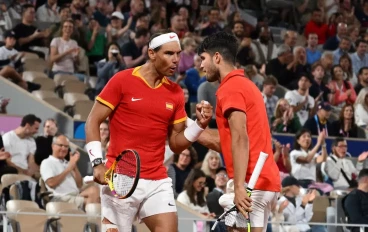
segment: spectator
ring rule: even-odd
[[[265,102],[267,114],[270,123],[274,114],[277,102],[278,101],[278,97],[274,95],[278,83],[275,77],[272,76],[268,76],[263,82],[263,87],[262,94]]]
[[[354,110],[354,106],[350,104],[345,104],[347,105],[344,105],[340,112],[339,118],[337,121],[333,122],[331,126],[333,130],[331,132],[331,136],[335,136],[349,138],[357,138],[358,136],[358,128],[355,122]]]
[[[88,27],[86,35],[87,44],[87,51],[86,55],[88,56],[90,64],[94,64],[104,58],[104,50],[106,46],[107,42],[105,35],[100,32],[100,25],[96,19],[92,16],[89,21]]]
[[[183,49],[181,53],[180,54],[180,58],[178,66],[178,70],[179,74],[183,75],[186,71],[194,66],[194,59],[196,54],[195,51],[197,45],[196,44],[194,39],[190,37],[185,37],[182,41]]]
[[[306,53],[307,59],[307,63],[310,65],[320,60],[322,54],[321,51],[319,51],[317,47],[318,43],[318,37],[316,33],[310,33],[308,37],[307,44]]]
[[[35,175],[39,168],[35,163],[34,155],[36,150],[36,145],[35,141],[33,137],[38,131],[41,120],[33,114],[29,114],[24,116],[19,127],[6,133],[2,137],[3,141],[5,150],[10,153],[11,157],[6,160],[9,167],[10,166],[16,168],[19,174],[23,174],[31,176]]]
[[[224,209],[219,203],[219,199],[226,191],[226,186],[229,179],[227,175],[226,168],[222,167],[221,167],[216,170],[216,174],[215,183],[216,186],[206,197],[207,206],[210,212],[214,212],[217,218],[222,214],[224,213]]]
[[[297,85],[295,79],[297,77],[301,74],[304,73],[310,73],[310,65],[307,64],[307,62],[306,51],[304,47],[300,46],[295,46],[293,51],[294,55],[294,60],[291,65],[290,67],[290,71],[292,71],[294,79],[294,80],[291,84],[291,86],[295,86]]]
[[[321,95],[319,99],[323,102],[332,102],[332,99],[333,95],[331,94],[331,90],[323,83],[323,79],[325,75],[325,71],[323,67],[321,62],[316,62],[311,66],[313,78],[311,87],[309,89],[309,95],[315,99],[320,95]]]
[[[299,119],[301,125],[303,126],[310,116],[311,112],[315,105],[315,101],[309,94],[310,80],[309,76],[306,74],[301,74],[298,81],[298,89],[290,91],[287,91],[285,95],[285,99],[289,101],[290,104],[293,109],[294,113],[296,113]]]
[[[248,65],[244,67],[245,73],[245,74],[261,91],[262,89],[263,83],[265,78],[264,77],[263,75],[259,74],[257,69],[255,65]]]
[[[368,122],[368,88],[363,88],[360,92],[357,98],[355,105],[355,121],[357,125],[362,127],[367,128]]]
[[[286,99],[283,98],[278,100],[274,111],[274,114],[271,119],[272,131],[274,131],[278,133],[294,133],[298,132],[301,128],[302,127],[299,120],[298,116],[294,113],[292,108],[289,103]]]
[[[43,130],[44,132],[42,136],[38,136],[35,140],[36,144],[36,149],[34,157],[35,157],[35,162],[37,165],[41,165],[42,161],[47,158],[51,153],[52,155],[52,140],[58,131],[58,127],[56,122],[54,118],[50,118],[45,121],[43,126],[44,126]]]
[[[9,11],[7,6],[3,1],[0,5],[0,41],[2,41],[6,38],[3,37],[3,35],[7,30],[11,30],[13,26],[12,19],[11,19]]]
[[[337,28],[339,24],[344,22],[344,19],[342,14],[338,12],[335,12],[329,17],[328,22],[328,38],[330,38],[336,36],[337,32]]]
[[[355,188],[357,176],[359,171],[363,170],[363,164],[367,157],[368,152],[364,152],[359,155],[357,165],[356,163],[356,168],[353,163],[350,159],[346,158],[347,149],[348,147],[347,142],[343,137],[338,137],[333,141],[332,146],[332,154],[327,158],[325,166],[325,171],[327,175],[333,182],[334,189],[338,189],[347,190],[350,188]]]
[[[348,54],[349,50],[351,46],[351,43],[349,38],[347,37],[342,37],[339,43],[339,47],[333,52],[334,58],[334,65],[339,64],[340,57],[345,54]]]
[[[151,20],[150,25],[151,31],[149,31],[153,34],[161,30],[166,30],[164,29],[168,28],[167,23],[167,14],[166,7],[162,5],[158,5],[158,6],[152,9]],[[192,25],[194,25],[193,23]]]
[[[58,14],[59,22],[53,24],[50,28],[50,34],[48,38],[46,39],[48,40],[47,44],[50,44],[51,40],[56,37],[60,37],[61,36],[62,28],[62,22],[64,22],[66,20],[71,18],[72,16],[70,8],[66,6],[63,6],[58,9]],[[74,17],[76,17],[75,15]]]
[[[133,17],[132,22],[129,29],[132,30],[134,30],[136,27],[136,21],[135,16],[138,14],[143,12],[144,10],[144,2],[141,0],[133,0],[131,1],[130,2],[130,11],[128,12],[123,13],[125,19],[130,19],[128,18]]]
[[[331,81],[332,77],[331,74],[331,70],[333,66],[333,53],[328,51],[326,51],[322,53],[322,56],[320,61],[323,68],[325,72],[325,76],[323,82],[327,83]]]
[[[222,30],[222,29],[219,23],[220,16],[220,12],[219,9],[215,8],[212,8],[209,12],[208,18],[210,18],[207,20],[209,21],[204,24],[201,32],[201,36],[203,37],[211,35],[216,33]]]
[[[291,51],[293,51],[296,44],[297,40],[298,33],[294,31],[289,30],[285,32],[284,37],[284,45],[286,45],[290,47]]]
[[[290,149],[290,144],[283,145],[279,142],[275,140],[273,141],[275,148],[274,155],[274,159],[277,164],[278,168],[279,168],[281,180],[290,173],[292,169],[290,159],[289,153]]]
[[[277,47],[272,40],[271,35],[271,31],[269,27],[261,27],[259,33],[259,37],[257,40],[253,40],[251,44],[251,47],[253,52],[255,56],[254,60],[258,65],[259,66],[266,64],[272,59],[275,59],[277,56]]]
[[[197,162],[197,154],[194,148],[192,147],[188,147],[190,148],[184,150],[181,154],[174,154],[174,158],[173,163],[169,166],[168,171],[168,176],[172,179],[173,185],[174,194],[175,198],[183,191],[184,183],[188,176],[190,172],[194,167]]]
[[[351,55],[352,65],[354,74],[358,74],[359,70],[364,67],[368,67],[368,55],[366,54],[367,52],[367,41],[360,39],[356,41],[356,52]]]
[[[317,144],[311,149],[312,145],[311,132],[307,129],[303,128],[295,135],[294,146],[294,150],[292,150],[290,154],[291,164],[292,169],[291,174],[299,181],[300,185],[304,188],[308,188],[309,185],[316,181],[316,164],[320,163],[325,161],[327,157],[327,152],[326,148],[325,139],[326,135],[324,131],[318,135]],[[322,145],[322,156],[317,153]]]
[[[201,170],[205,173],[206,177],[206,181],[208,189],[211,192],[215,186],[215,184],[216,170],[221,167],[223,167],[223,163],[219,153],[216,152],[212,150],[209,150],[205,156],[205,157],[202,163]]]
[[[1,183],[1,177],[6,174],[17,174],[18,172],[16,168],[7,165],[7,164],[6,160],[10,158],[11,156],[11,154],[5,150],[3,143],[2,137],[0,134],[0,185]]]
[[[285,204],[284,202],[286,201],[288,202],[287,206],[283,209],[284,223],[290,223],[291,225],[296,224],[296,226],[300,232],[306,232],[312,230],[308,223],[312,218],[313,214],[313,202],[316,196],[316,190],[312,190],[303,196],[300,195],[300,184],[298,180],[293,177],[289,176],[284,178],[282,182],[282,198],[281,196],[278,202],[278,205]],[[292,228],[288,228],[288,232]]]
[[[343,201],[343,207],[345,212],[348,218],[348,222],[351,224],[368,224],[368,217],[367,219],[368,211],[368,169],[364,169],[359,172],[358,181],[358,187],[348,194]],[[353,232],[357,232],[362,231],[358,226],[354,228],[348,228]],[[367,232],[367,229],[363,230]]]
[[[320,102],[318,105],[317,109],[317,113],[312,117],[308,119],[304,125],[304,128],[308,129],[311,133],[313,135],[318,135],[322,132],[326,133],[326,136],[333,136],[333,128],[329,121],[328,120],[331,114],[331,109],[332,111],[331,105],[327,102]]]
[[[28,4],[32,4],[33,3],[29,0],[17,0],[13,1],[9,1],[12,2],[9,6],[9,12],[11,19],[16,20],[20,20],[22,17],[22,11],[24,6]]]
[[[129,42],[132,31],[128,30],[132,22],[133,18],[131,16],[128,20],[127,24],[123,27],[124,19],[125,19],[122,13],[118,11],[115,11],[111,16],[110,24],[106,27],[106,33],[107,41],[108,43],[115,42],[119,45],[120,49],[124,44]]]
[[[216,215],[214,213],[210,212],[207,206],[206,201],[205,194],[206,176],[202,170],[198,169],[192,169],[185,181],[184,187],[184,191],[178,195],[177,201],[189,207],[193,210],[206,216],[213,219]]]
[[[187,70],[186,70],[185,74],[185,78],[184,82],[187,88],[188,88],[189,96],[189,102],[192,103],[196,103],[197,101],[197,92],[200,85],[202,83],[206,81],[205,77],[205,73],[202,71],[200,67],[201,63],[201,59],[199,55],[195,54],[193,58],[194,60],[194,67]]]
[[[339,64],[343,70],[344,72],[344,80],[349,81],[350,81],[353,86],[355,86],[358,82],[358,80],[355,73],[353,71],[353,67],[352,60],[348,54],[346,53],[342,55],[339,60]]]
[[[133,40],[123,46],[122,49],[123,59],[125,64],[127,68],[130,68],[142,65],[146,62],[146,60],[148,48],[147,44],[149,40],[150,34],[148,30],[146,29],[138,29],[136,32],[135,37]]]
[[[171,16],[170,23],[170,30],[178,35],[179,39],[183,39],[187,31],[186,28],[186,22],[183,17],[183,16],[178,14],[174,14]]]
[[[267,63],[266,68],[266,75],[273,75],[277,80],[279,84],[285,87],[288,87],[293,80],[293,73],[291,70],[291,68],[293,64],[293,55],[289,46],[285,45],[280,45],[277,50],[277,58],[271,60]]]
[[[3,98],[0,94],[0,114],[7,114],[7,110],[6,108],[9,103],[10,99],[8,98]]]
[[[39,7],[38,8],[36,13],[36,17],[38,21],[51,23],[55,23],[60,21],[58,14],[59,7],[57,5],[57,0],[47,0],[46,3]]]
[[[94,185],[80,192],[80,188],[82,187],[83,183],[82,177],[78,169],[77,165],[80,155],[78,151],[69,154],[70,156],[70,161],[65,160],[65,158],[68,154],[69,148],[69,140],[63,135],[58,135],[53,138],[52,153],[48,158],[42,161],[40,169],[42,178],[45,182],[47,189],[53,193],[52,201],[73,203],[82,209],[89,203],[99,203],[99,187]]]
[[[325,43],[323,47],[324,51],[325,50],[333,51],[337,49],[340,43],[342,38],[345,36],[347,36],[347,24],[342,22],[337,24],[337,34],[329,38]],[[347,48],[350,49],[350,48],[351,47]]]
[[[106,46],[106,55],[105,59],[101,60],[97,63],[97,77],[98,77],[95,89],[96,89],[96,95],[98,95],[102,90],[107,83],[116,73],[125,69],[125,65],[124,62],[120,48],[118,44],[114,42],[111,43]]]
[[[103,154],[104,159],[106,159],[107,149],[110,137],[110,134],[109,125],[108,121],[105,121],[100,124],[100,133],[101,143],[101,147]]]
[[[360,8],[355,8],[355,15],[357,19],[360,23],[363,28],[368,28],[368,1],[362,1],[362,7]]]
[[[111,12],[109,12],[109,1],[107,0],[98,0],[96,5],[95,10],[93,13],[93,17],[98,23],[101,27],[106,28],[109,22],[109,18],[106,16],[109,14],[111,14]]]
[[[313,10],[311,20],[307,23],[305,28],[304,31],[305,37],[309,39],[309,35],[313,34],[317,36],[318,40],[317,44],[320,45],[325,43],[327,39],[328,28],[327,24],[324,23],[323,18],[323,14],[321,10],[317,8]]]
[[[340,65],[335,65],[332,70],[332,80],[329,84],[330,89],[334,94],[332,105],[337,106],[335,107],[341,108],[344,104],[348,103],[349,104],[354,104],[354,103],[356,99],[356,94],[354,89],[352,85],[349,81],[343,79],[343,71]]]
[[[356,94],[359,94],[362,88],[368,87],[368,67],[363,67],[359,70],[358,75],[358,82],[355,86],[355,90]]]

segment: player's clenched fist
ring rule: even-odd
[[[213,114],[213,107],[206,101],[202,101],[196,105],[196,110],[197,122],[198,122],[200,127],[205,128],[207,127],[212,118]]]
[[[105,174],[107,170],[107,169],[104,164],[100,164],[100,165],[94,167],[93,170],[94,182],[96,182],[102,185],[106,185],[107,184],[105,180]]]

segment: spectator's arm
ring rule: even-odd
[[[131,56],[123,56],[124,63],[126,64],[127,68],[131,68],[136,66],[140,63],[145,60],[145,55],[143,54],[137,58],[133,60]]]
[[[296,162],[302,164],[310,163],[312,161],[320,146],[321,145],[317,143],[312,150],[308,152],[308,155],[304,157],[305,156],[300,156],[296,157]]]
[[[313,204],[309,204],[309,203],[303,208],[302,206],[298,207],[295,214],[298,215],[304,215],[302,216],[296,216],[296,218],[302,218],[298,220],[297,219],[297,223],[308,223],[311,219],[313,215]]]
[[[42,177],[47,185],[51,188],[54,189],[61,184],[70,173],[72,170],[69,165],[62,173],[56,176],[52,177],[49,178],[45,180],[45,179],[42,175]],[[51,168],[49,167],[44,167],[47,168]],[[41,165],[42,167],[42,164]],[[41,172],[42,174],[42,171]]]
[[[96,38],[98,34],[98,31],[97,30],[93,30],[90,40],[89,39],[87,47],[89,51],[92,50],[92,49],[94,46]]]
[[[19,167],[11,161],[11,158],[8,158],[6,161],[7,165],[11,167],[15,167],[13,168],[17,169],[18,173],[21,174],[26,174],[27,172],[28,171]]]
[[[326,161],[327,157],[327,151],[326,146],[322,146],[322,154],[316,158],[316,163],[321,163]]]
[[[346,198],[344,202],[344,204],[347,214],[349,215],[350,223],[359,224],[367,224],[368,222],[368,216],[365,216],[362,211],[361,208],[361,203],[359,196],[356,194],[349,194]]]
[[[340,170],[336,163],[330,158],[326,160],[325,165],[325,171],[329,178],[331,178],[333,181],[337,181],[339,179],[341,171]]]
[[[333,98],[334,105],[337,105],[341,103],[346,101],[348,98],[347,94],[339,90],[336,90],[336,91],[334,95],[334,100]]]
[[[60,54],[58,54],[58,48],[52,44],[51,43],[50,50],[50,59],[51,63],[58,62],[66,56],[70,54],[74,51],[74,49],[70,49]]]
[[[18,41],[19,45],[22,46],[25,44],[27,44],[31,42],[32,41],[37,38],[37,33],[36,35],[35,33],[27,37],[19,38]]]
[[[79,171],[77,166],[76,165],[72,172],[72,174],[76,182],[78,188],[81,188],[83,185],[83,180],[81,175]]]

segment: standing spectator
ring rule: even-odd
[[[43,130],[44,132],[42,136],[40,136],[36,137],[35,141],[36,145],[36,150],[34,156],[35,162],[37,165],[41,165],[42,161],[47,158],[51,153],[52,155],[52,140],[58,131],[57,123],[56,123],[55,119],[51,118],[50,118],[45,121],[43,126],[44,126]]]
[[[358,82],[356,86],[355,85],[355,90],[356,94],[359,94],[362,88],[368,87],[368,67],[363,67],[359,70],[358,75]]]
[[[106,46],[107,42],[105,35],[100,32],[100,25],[96,19],[92,16],[89,21],[88,27],[86,35],[87,44],[87,51],[86,55],[88,56],[90,64],[94,64],[100,60],[104,58],[104,50]]]
[[[327,157],[327,152],[326,148],[325,139],[326,135],[324,131],[318,135],[317,143],[312,149],[312,143],[311,134],[308,129],[303,128],[295,135],[294,146],[294,150],[291,151],[290,156],[292,170],[291,173],[299,182],[303,188],[308,188],[309,185],[316,181],[316,164],[320,163],[325,161]],[[317,153],[322,145],[322,156]]]
[[[306,49],[307,63],[310,65],[320,60],[322,54],[321,51],[319,51],[317,47],[318,43],[318,37],[316,33],[310,33],[307,38],[308,38],[307,43],[308,44]]]
[[[363,88],[360,92],[357,98],[355,105],[355,121],[358,126],[362,126],[366,128],[368,127],[366,127],[368,124],[368,88]]]
[[[333,136],[349,138],[357,138],[358,136],[358,128],[355,122],[354,110],[354,106],[350,104],[345,104],[342,108],[340,112],[339,118],[337,121],[333,122],[331,126],[333,130],[332,130],[330,135]]]
[[[354,104],[356,99],[356,94],[354,89],[352,85],[349,81],[344,80],[343,71],[340,65],[335,65],[332,70],[332,80],[329,84],[329,87],[332,92],[334,92],[334,95],[332,104],[340,108],[345,104],[347,103],[352,104]]]
[[[356,52],[351,55],[352,62],[353,72],[357,75],[360,69],[364,67],[368,67],[368,62],[367,45],[367,41],[360,39],[356,41]]]
[[[51,23],[55,23],[60,21],[58,14],[59,7],[57,5],[57,0],[47,0],[46,3],[39,7],[38,8],[36,13],[36,17],[38,21]]]
[[[313,11],[311,19],[306,25],[304,32],[306,38],[309,38],[310,34],[314,34],[317,35],[318,41],[318,45],[324,44],[326,42],[327,38],[328,28],[327,24],[325,24],[322,15],[323,17],[323,14],[321,10],[317,8],[313,10]]]
[[[295,133],[299,131],[301,127],[298,116],[294,113],[292,108],[287,100],[283,98],[281,98],[277,103],[275,109],[273,117],[271,119],[271,127],[272,131],[274,131],[278,133]]]
[[[333,129],[329,121],[328,120],[331,114],[331,105],[327,102],[320,102],[318,105],[317,109],[317,113],[312,117],[308,119],[304,125],[304,128],[308,129],[311,133],[313,135],[319,135],[323,130],[326,134],[326,136],[333,136]]]
[[[146,62],[147,53],[148,49],[147,43],[148,43],[150,35],[149,31],[146,29],[137,29],[134,39],[129,42],[122,47],[122,54],[124,62],[127,68],[130,68],[142,65]]]
[[[274,93],[278,84],[278,83],[275,77],[271,76],[268,76],[263,82],[263,88],[262,93],[265,103],[267,114],[267,116],[270,123],[271,121],[272,116],[273,117],[275,111],[276,105],[279,99],[278,97],[274,95]]]

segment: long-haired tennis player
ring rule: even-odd
[[[206,38],[199,47],[198,52],[202,60],[201,67],[206,72],[206,77],[209,82],[220,81],[220,85],[217,91],[216,119],[219,132],[213,131],[213,139],[220,136],[221,147],[230,180],[227,186],[227,193],[222,196],[220,200],[225,209],[233,207],[233,201],[241,213],[229,214],[224,223],[229,227],[229,231],[247,231],[246,211],[251,211],[250,216],[251,232],[261,232],[266,230],[268,218],[272,206],[276,204],[281,185],[278,168],[273,158],[270,130],[264,102],[261,94],[256,85],[244,76],[244,70],[235,70],[235,63],[238,46],[236,37],[225,32],[220,32]],[[249,198],[244,184],[249,181],[261,152],[267,153],[268,156],[250,198]],[[208,136],[203,133],[201,137]]]
[[[95,103],[86,122],[86,148],[93,166],[95,182],[106,185],[105,176],[108,167],[118,167],[120,162],[122,167],[118,170],[108,172],[109,185],[103,186],[101,195],[102,213],[102,231],[109,231],[130,232],[135,218],[143,221],[152,232],[177,232],[177,220],[176,209],[171,180],[167,175],[166,169],[163,164],[164,158],[165,142],[168,137],[171,151],[180,153],[198,139],[204,128],[206,128],[212,117],[212,106],[203,104],[197,107],[197,121],[186,128],[185,123],[187,117],[184,107],[184,96],[181,87],[166,78],[173,75],[178,65],[181,48],[178,36],[174,33],[161,33],[151,36],[148,47],[148,61],[144,65],[117,73],[108,83],[96,99]],[[106,167],[102,162],[102,156],[99,132],[99,125],[109,116],[110,126],[110,145],[108,150]],[[139,179],[136,188],[129,198],[130,188],[134,188],[134,180],[138,173]],[[127,197],[126,199],[120,199],[116,196]],[[124,153],[116,160],[119,154],[124,151]],[[136,154],[137,154],[141,162],[138,162]]]

